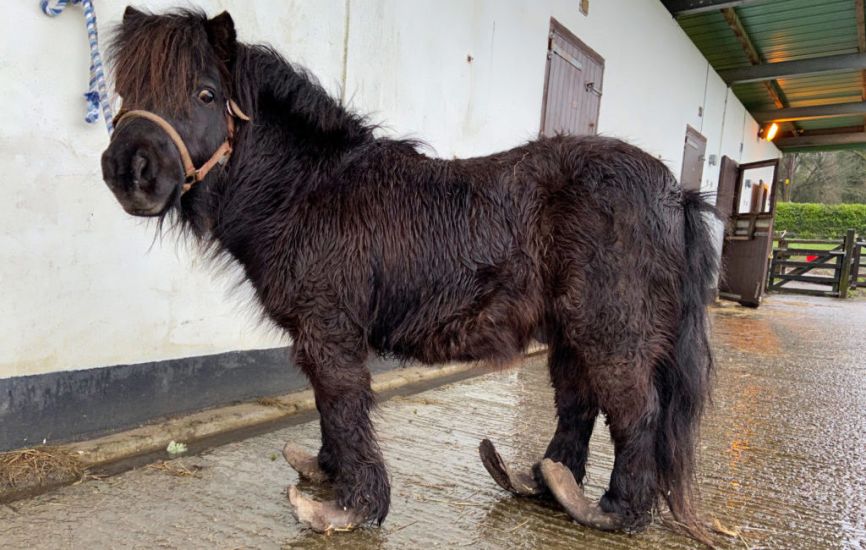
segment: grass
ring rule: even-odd
[[[823,250],[832,250],[838,246],[833,244],[821,244],[799,243],[789,243],[788,246],[789,249],[800,249]]]

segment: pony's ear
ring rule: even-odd
[[[225,63],[227,67],[231,67],[235,59],[236,45],[236,33],[233,20],[228,12],[225,11],[206,22],[208,38],[219,60]]]
[[[146,14],[142,12],[131,6],[127,6],[123,14],[122,23],[127,24],[132,23],[146,16]]]

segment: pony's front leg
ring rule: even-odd
[[[348,530],[367,522],[381,523],[387,515],[390,502],[390,485],[380,449],[370,419],[370,411],[374,405],[374,396],[370,384],[370,374],[364,364],[366,349],[356,337],[336,342],[300,337],[295,343],[297,364],[306,373],[313,387],[321,423],[322,445],[318,463],[332,481],[336,499],[332,502],[318,502],[304,496],[293,486],[289,487],[289,497],[298,520],[319,532]]]

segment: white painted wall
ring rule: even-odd
[[[439,2],[433,1],[361,0],[351,2],[347,90],[355,105],[375,113],[374,120],[384,119],[392,133],[423,138],[442,157],[484,154],[507,148],[537,135],[543,90],[546,47],[550,16],[556,18],[605,59],[604,89],[598,125],[601,134],[623,138],[662,158],[679,176],[687,123],[708,137],[707,154],[726,154],[741,162],[779,156],[774,145],[757,140],[757,125],[660,3],[652,0],[592,0],[588,17],[580,14],[576,0]],[[715,189],[719,164],[705,167],[704,188]]]
[[[549,18],[554,16],[606,60],[599,129],[603,134],[625,138],[665,160],[679,175],[686,124],[692,125],[708,138],[708,154],[728,155],[743,163],[778,156],[776,147],[757,140],[757,125],[663,8],[653,0],[592,0],[588,17],[579,13],[577,0],[257,0],[203,0],[197,3],[213,14],[227,8],[233,15],[242,41],[270,43],[290,59],[308,66],[335,96],[344,88],[348,104],[386,125],[386,132],[423,139],[442,157],[467,156],[509,148],[538,135]],[[82,12],[74,6],[54,20],[42,15],[35,0],[10,2],[0,25],[0,92],[3,123],[0,127],[0,372],[0,378],[278,345],[284,343],[277,332],[260,324],[247,287],[232,291],[237,273],[216,273],[172,238],[154,242],[152,225],[124,214],[101,181],[98,159],[108,140],[103,126],[84,124],[81,94],[87,87],[89,58]],[[120,17],[125,3],[96,1],[102,37]],[[704,189],[715,189],[719,165],[705,166]],[[178,5],[172,0],[147,0],[136,5],[156,10]]]

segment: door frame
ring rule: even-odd
[[[733,162],[737,173],[733,196],[730,203],[730,210],[725,223],[725,231],[722,252],[723,263],[729,256],[735,250],[729,247],[739,248],[760,245],[756,240],[764,239],[764,246],[756,251],[745,248],[745,258],[752,256],[754,264],[747,267],[760,277],[756,281],[752,281],[747,272],[742,278],[732,279],[728,278],[726,273],[719,285],[719,297],[739,302],[743,306],[758,307],[765,291],[769,265],[768,259],[772,250],[776,192],[778,187],[780,158],[741,164],[726,157],[722,160],[724,166],[731,166],[723,161]],[[758,213],[740,213],[739,209],[744,177],[747,170],[765,167],[774,167],[773,179],[769,198],[769,211]],[[744,278],[749,284],[751,294],[738,294],[728,290],[740,290],[728,287],[725,292],[721,288],[727,281],[734,282],[734,287],[741,286]],[[720,172],[720,182],[726,176],[724,167]],[[725,212],[724,205],[719,205],[721,211]],[[737,223],[746,220],[747,226]],[[744,258],[735,254],[733,258]]]
[[[739,173],[736,185],[732,212],[731,216],[737,216],[747,214],[738,212],[741,197],[744,172],[749,169],[774,166],[774,178],[768,199],[770,208],[768,212],[764,212],[752,215],[775,215],[775,204],[776,190],[779,179],[779,171],[780,159],[768,159],[768,160],[742,164],[738,166]]]

